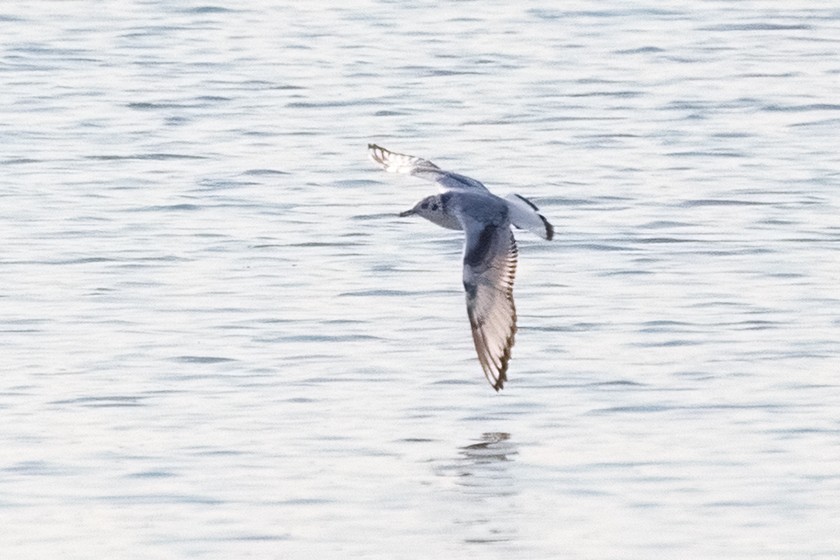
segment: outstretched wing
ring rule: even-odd
[[[511,221],[517,228],[526,229],[547,240],[553,240],[554,229],[551,223],[540,213],[538,208],[531,201],[520,195],[512,193],[505,197],[509,212]]]
[[[507,379],[506,374],[516,331],[516,312],[513,297],[513,289],[518,253],[516,243],[508,222],[497,224],[467,220],[465,224],[466,241],[464,253],[463,281],[466,294],[467,309],[478,358],[487,379],[496,391],[500,390]]]
[[[411,175],[439,183],[441,191],[452,190],[466,190],[487,192],[486,187],[479,181],[462,175],[442,170],[436,165],[430,161],[414,156],[392,152],[375,144],[369,144],[368,148],[371,159],[388,172],[401,173]]]

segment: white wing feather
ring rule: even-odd
[[[369,144],[368,148],[371,159],[378,164],[385,170],[391,172],[413,175],[439,184],[442,191],[451,190],[489,192],[482,183],[474,179],[458,174],[442,170],[432,162],[415,156],[392,152],[375,144]]]
[[[553,227],[543,215],[538,212],[538,208],[530,201],[524,197],[514,193],[507,195],[504,199],[509,208],[511,222],[517,227],[521,229],[525,229],[547,240],[552,240],[554,233]]]
[[[486,377],[495,390],[499,391],[507,380],[506,375],[517,328],[513,289],[518,253],[516,243],[508,222],[497,224],[482,224],[465,219],[466,245],[465,243],[463,279],[466,295],[467,310],[478,358]]]

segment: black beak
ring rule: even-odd
[[[416,213],[415,209],[412,209],[399,213],[399,217],[405,217],[410,216],[416,214]]]

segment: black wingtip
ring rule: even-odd
[[[550,241],[554,236],[554,229],[552,225],[545,217],[540,214],[539,216],[544,224],[546,231],[546,239]]]
[[[385,163],[387,150],[378,145],[374,143],[368,143],[368,155],[370,159],[379,165],[384,167],[387,164]]]

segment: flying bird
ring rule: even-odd
[[[466,295],[467,310],[479,362],[488,381],[495,390],[499,391],[507,380],[507,372],[517,327],[513,290],[518,251],[511,226],[528,230],[547,240],[553,239],[554,228],[531,201],[517,194],[511,194],[503,198],[493,195],[480,181],[458,174],[443,170],[430,161],[410,155],[392,152],[375,144],[368,144],[369,156],[386,171],[407,174],[438,183],[439,194],[426,197],[409,210],[399,213],[400,217],[418,215],[444,228],[465,231],[463,258],[463,283]]]

